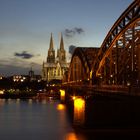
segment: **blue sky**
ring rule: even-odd
[[[131,4],[133,0],[0,0],[0,75],[4,75],[4,76],[16,74],[27,74],[31,66],[32,66],[36,74],[40,74],[42,62],[46,60],[50,37],[51,31],[53,34],[55,49],[59,48],[60,35],[61,31],[63,33],[65,48],[68,51],[69,46],[71,45],[87,47],[99,47],[103,41],[106,35],[114,23],[124,10]],[[76,31],[71,33],[70,36],[66,36],[66,28],[68,32],[69,31],[73,31],[80,28],[81,32]]]

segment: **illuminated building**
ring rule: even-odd
[[[50,44],[48,51],[48,54],[46,62],[43,62],[42,75],[42,79],[45,81],[50,81],[55,79],[58,80],[62,80],[62,78],[65,72],[68,68],[68,63],[66,61],[66,52],[64,48],[64,44],[62,35],[61,34],[60,47],[57,51],[57,56],[55,56],[55,54],[53,39],[52,35],[51,33]]]
[[[16,82],[23,82],[28,78],[26,76],[20,75],[14,75],[13,77],[13,81]]]

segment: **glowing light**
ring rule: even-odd
[[[4,94],[4,90],[0,90],[0,94]]]
[[[77,138],[75,133],[71,132],[72,133],[68,133],[65,137],[65,140],[78,140],[78,138]]]
[[[127,86],[130,86],[130,82],[127,82]]]
[[[78,98],[74,100],[74,106],[79,109],[82,109],[84,104],[84,100],[80,98]]]
[[[61,110],[60,111],[65,109],[65,106],[62,104],[58,104],[57,106],[57,110]]]
[[[60,95],[61,101],[64,101],[65,99],[65,90],[60,90]]]
[[[74,96],[71,98],[74,100],[77,98]]]
[[[84,99],[80,98],[76,98],[74,101],[74,124],[76,125],[83,124],[85,121],[85,103]]]
[[[90,79],[92,79],[92,69],[90,72]]]

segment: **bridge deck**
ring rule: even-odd
[[[80,91],[80,93],[77,94],[80,94],[81,93],[81,95],[93,95],[97,94],[104,95],[121,95],[126,96],[124,95],[129,96],[127,95],[132,96],[140,96],[140,88],[138,87],[134,87],[122,86],[121,85],[119,86],[114,85],[114,86],[105,85],[101,86],[89,85],[62,85],[61,88],[66,89],[71,89],[76,91]]]

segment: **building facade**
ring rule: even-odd
[[[66,58],[66,52],[64,48],[63,36],[61,34],[60,46],[58,50],[57,51],[57,55],[55,55],[55,51],[54,46],[52,34],[51,33],[50,44],[48,51],[48,54],[46,62],[43,62],[42,69],[42,79],[45,81],[51,82],[49,81],[54,80],[62,80],[64,74],[68,69],[69,64],[67,63]]]

